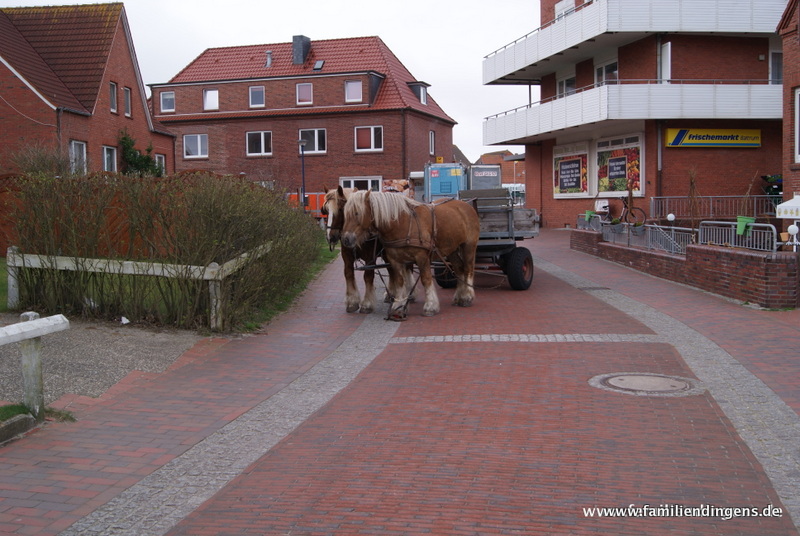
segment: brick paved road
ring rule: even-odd
[[[788,511],[800,520],[796,489],[800,489],[798,390],[800,318],[797,313],[756,311],[692,289],[659,280],[568,250],[566,232],[548,231],[527,244],[536,257],[537,271],[531,290],[517,293],[504,287],[480,289],[472,309],[445,306],[450,291],[440,291],[443,313],[431,319],[420,317],[421,304],[412,305],[410,320],[399,325],[343,312],[341,273],[329,270],[294,309],[264,335],[227,343],[205,341],[175,369],[83,407],[76,424],[51,426],[0,451],[0,534],[123,534],[224,535],[245,534],[747,534],[798,534]],[[599,375],[623,371],[684,377],[700,388],[688,396],[636,396],[597,388],[588,382]],[[667,505],[669,516],[650,509],[634,511],[646,517],[593,517],[587,508]],[[732,507],[756,508],[760,514],[770,506],[782,509],[783,516],[722,518]],[[702,506],[724,509],[704,517],[680,515]],[[190,410],[191,420],[176,417]]]

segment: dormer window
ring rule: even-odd
[[[427,105],[427,88],[431,86],[424,82],[419,81],[415,82],[409,82],[408,84],[411,89],[419,100],[422,105]]]
[[[212,110],[219,110],[219,91],[216,89],[207,89],[203,91],[203,109],[207,111]]]
[[[345,101],[348,103],[359,103],[363,101],[363,89],[361,80],[356,80],[352,81],[345,81]]]

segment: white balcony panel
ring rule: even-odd
[[[582,92],[560,99],[519,109],[488,118],[484,123],[484,141],[486,145],[511,143],[543,137],[554,132],[614,120],[697,119],[735,119],[742,120],[782,118],[782,85],[708,84],[655,84],[630,84],[608,85]]]
[[[599,37],[605,34],[608,39],[606,45],[616,46],[623,41],[626,33],[636,36],[644,33],[675,32],[773,34],[786,6],[786,0],[596,0],[591,3],[542,28],[538,29],[485,58],[483,64],[483,83],[487,84],[538,63],[557,54],[564,53],[592,39],[600,41]]]

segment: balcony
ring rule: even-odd
[[[639,0],[595,0],[561,16],[485,57],[483,64],[483,84],[538,84],[542,76],[594,57],[602,50],[612,50],[653,33],[678,32],[729,34],[774,35],[788,0]]]
[[[570,129],[577,133],[582,130],[589,131],[598,128],[597,124],[607,121],[638,121],[664,119],[755,119],[780,120],[783,114],[782,103],[782,85],[765,81],[707,80],[671,80],[667,83],[659,80],[623,80],[616,84],[589,87],[572,95],[515,109],[485,118],[483,128],[484,145],[505,144],[524,144],[555,137],[555,132]]]

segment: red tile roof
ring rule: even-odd
[[[422,104],[408,85],[409,82],[418,82],[378,36],[365,37],[311,41],[310,51],[303,65],[293,65],[292,43],[267,44],[207,49],[173,78],[169,83],[173,84],[289,77],[306,77],[345,73],[378,72],[386,77],[371,109],[399,109],[410,108],[455,123],[432,98],[428,97],[427,105]],[[313,69],[318,60],[325,62],[320,72]],[[267,52],[271,52],[271,65],[267,67]]]
[[[99,93],[100,85],[117,26],[123,10],[123,3],[67,6],[0,8],[0,56],[9,59],[15,69],[47,98],[57,105],[92,112]]]

